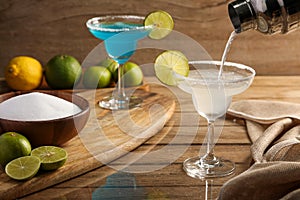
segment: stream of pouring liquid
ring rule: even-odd
[[[223,71],[223,67],[225,62],[230,49],[230,47],[233,41],[237,35],[238,34],[234,31],[233,31],[230,36],[226,44],[222,57],[221,64],[218,76],[218,79],[222,79],[221,78]]]

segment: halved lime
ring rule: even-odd
[[[13,160],[6,165],[5,170],[6,174],[13,179],[18,180],[26,180],[31,178],[38,172],[41,163],[39,158],[34,156],[23,156],[25,157],[20,157],[16,159]]]
[[[41,161],[41,169],[44,170],[53,170],[57,169],[62,166],[63,166],[67,159],[67,152],[63,148],[54,146],[42,146],[32,150],[31,155],[34,156],[39,157]]]
[[[144,24],[145,26],[154,25],[154,26],[153,30],[149,33],[149,37],[153,39],[161,39],[165,37],[172,31],[174,26],[174,22],[170,14],[164,11],[160,10],[149,13],[144,20]]]
[[[189,67],[188,60],[184,54],[179,51],[169,50],[164,52],[157,57],[155,61],[154,67],[156,75],[161,82],[168,85],[176,85],[176,79],[174,76],[174,72],[180,75],[184,76],[188,76],[189,72]]]

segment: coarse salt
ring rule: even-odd
[[[9,99],[0,103],[0,118],[5,119],[11,120],[32,121],[40,121],[57,119],[71,116],[77,114],[82,110],[78,106],[70,102],[52,95],[50,95],[38,92],[34,92],[30,93],[16,96]]]

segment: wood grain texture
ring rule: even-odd
[[[63,146],[68,153],[68,159],[65,165],[56,171],[52,172],[40,173],[32,179],[25,182],[11,180],[1,169],[0,174],[0,199],[14,199],[37,191],[75,177],[102,166],[124,155],[133,150],[160,131],[171,117],[175,109],[175,104],[174,100],[161,94],[146,92],[143,90],[138,90],[134,93],[144,99],[142,107],[130,110],[113,112],[99,108],[97,104],[100,99],[109,94],[111,94],[111,90],[105,90],[105,92],[98,90],[88,90],[79,94],[90,101],[91,113],[87,125],[80,133],[81,134],[70,141]],[[159,103],[160,107],[152,106]]]
[[[174,18],[175,24],[175,30],[180,32],[192,38],[205,48],[213,59],[220,59],[225,45],[228,38],[233,29],[227,13],[227,8],[228,0],[189,0],[185,1],[177,0],[153,0],[149,1],[133,0],[117,0],[113,1],[109,0],[89,0],[85,1],[75,0],[67,0],[63,1],[55,0],[51,1],[29,0],[24,1],[16,0],[2,0],[0,6],[0,77],[3,76],[3,68],[12,57],[19,55],[27,55],[35,57],[44,64],[52,57],[57,54],[69,54],[75,56],[81,63],[89,53],[99,42],[86,30],[85,23],[87,19],[98,15],[113,14],[134,14],[145,15],[151,11],[159,9],[165,10],[171,14]],[[228,59],[229,60],[246,64],[255,68],[260,75],[291,75],[300,74],[300,53],[299,49],[300,43],[300,31],[296,31],[286,35],[265,36],[255,31],[249,31],[237,37],[232,46]],[[145,53],[133,58],[137,63],[142,64],[149,58],[149,54]]]
[[[43,198],[50,199],[90,199],[96,195],[99,190],[105,188],[106,194],[111,196],[112,199],[122,199],[122,195],[127,196],[129,192],[133,193],[136,199],[160,199],[205,199],[208,195],[212,199],[216,199],[223,184],[233,176],[218,179],[214,179],[210,182],[189,178],[182,169],[182,163],[187,157],[198,155],[206,130],[205,125],[205,121],[199,117],[193,108],[191,98],[188,94],[174,88],[165,87],[158,84],[154,84],[156,79],[148,77],[145,81],[153,83],[150,92],[157,93],[163,89],[164,95],[176,101],[176,108],[174,114],[161,131],[132,152],[137,152],[154,151],[167,145],[178,133],[178,128],[182,125],[182,131],[186,134],[179,136],[182,138],[171,148],[174,148],[166,154],[161,156],[165,158],[178,148],[188,144],[190,137],[194,137],[188,149],[172,163],[165,163],[165,167],[155,171],[144,173],[129,174],[124,178],[121,172],[114,169],[110,166],[102,166],[82,175],[41,191],[31,194],[19,199],[39,199]],[[250,143],[245,127],[241,121],[230,118],[226,118],[223,130],[215,150],[216,155],[236,161],[236,171],[234,176],[239,174],[248,169],[251,164]],[[234,101],[245,99],[265,99],[300,103],[300,85],[298,84],[300,80],[300,76],[292,76],[288,77],[288,82],[286,76],[256,76],[250,88],[243,93],[234,97]],[[198,127],[197,135],[195,138],[192,130]],[[143,167],[148,167],[151,163],[146,163]],[[133,189],[142,193],[134,192],[129,189]],[[135,180],[134,184],[128,181]],[[112,180],[114,184],[109,186]]]

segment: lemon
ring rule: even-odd
[[[106,87],[110,84],[111,80],[111,73],[107,68],[100,66],[91,66],[93,67],[89,67],[85,72],[83,78],[83,83],[86,88],[94,89],[97,88],[102,88]]]
[[[41,169],[44,170],[54,170],[59,168],[62,166],[63,166],[67,159],[67,152],[63,148],[54,146],[41,146],[32,150],[31,155],[40,158],[41,162]]]
[[[149,13],[144,20],[144,25],[147,26],[153,25],[155,27],[150,31],[149,36],[150,38],[155,39],[161,39],[165,37],[172,31],[174,26],[174,22],[170,14],[164,11],[160,10]]]
[[[41,84],[43,76],[43,70],[42,66],[39,61],[31,57],[25,56],[20,56],[13,58],[5,68],[5,78],[7,83],[9,87],[15,90],[31,90],[35,89]]]
[[[24,136],[18,133],[14,132],[5,132],[7,133],[3,133],[0,137],[0,163],[3,168],[4,168],[7,163],[16,158],[29,155],[31,151],[31,145],[27,138]]]
[[[81,77],[82,69],[80,64],[77,59],[69,55],[57,55],[55,56],[49,60],[45,67],[45,75],[46,81],[51,88],[56,89],[72,89],[79,81]]]
[[[174,72],[180,75],[184,76],[188,76],[189,72],[189,67],[188,60],[184,54],[179,51],[169,50],[162,53],[156,58],[154,66],[156,77],[163,83],[169,85],[176,85],[176,79],[174,76]]]
[[[33,177],[34,177],[39,170],[40,166],[40,160],[38,157],[32,156],[25,156],[13,160],[6,165],[5,170],[6,174],[13,179],[18,180],[27,180]]]

